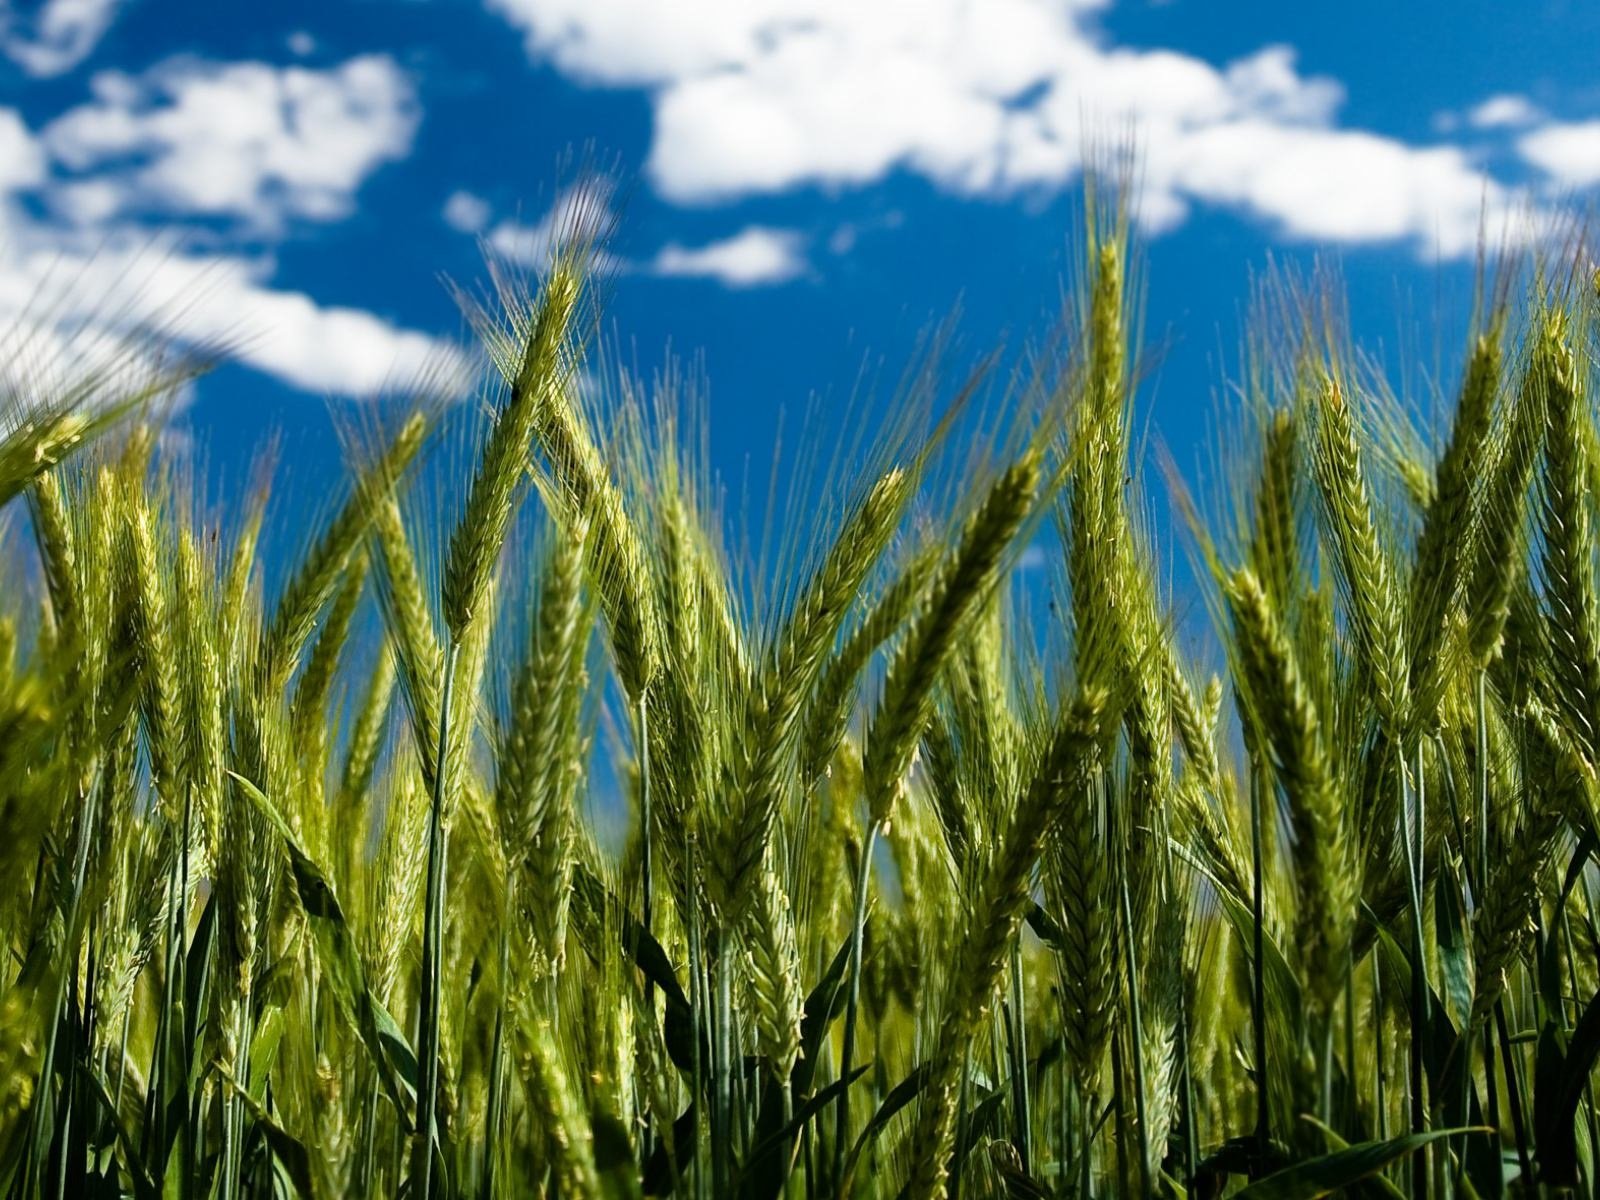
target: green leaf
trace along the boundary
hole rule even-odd
[[[381,1085],[389,1097],[406,1132],[411,1132],[410,1101],[415,1097],[417,1073],[416,1055],[394,1020],[368,986],[357,946],[327,875],[299,845],[291,829],[265,795],[249,779],[230,771],[230,775],[279,835],[290,860],[296,890],[313,927],[319,957],[339,1009],[354,1026],[377,1071]]]
[[[1479,1127],[1465,1127],[1407,1135],[1384,1141],[1366,1142],[1291,1166],[1245,1188],[1237,1194],[1235,1200],[1315,1200],[1351,1186],[1432,1142],[1469,1133],[1490,1131]]]
[[[1534,1116],[1541,1181],[1558,1187],[1577,1187],[1578,1178],[1577,1142],[1575,1132],[1576,1114],[1586,1086],[1600,1056],[1600,993],[1594,995],[1563,1046],[1551,1027],[1549,1037],[1541,1037],[1536,1063],[1537,1084],[1534,1101]]]
[[[916,1098],[925,1087],[931,1072],[932,1063],[924,1062],[917,1067],[889,1092],[857,1139],[848,1156],[845,1172],[846,1185],[853,1178],[857,1162],[869,1144],[892,1118]]]

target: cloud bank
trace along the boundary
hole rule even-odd
[[[1486,172],[1480,148],[1442,142],[1425,146],[1339,123],[1344,90],[1337,81],[1301,73],[1292,47],[1274,45],[1220,67],[1179,51],[1112,46],[1095,26],[1096,0],[679,0],[487,0],[525,36],[528,52],[585,85],[648,91],[653,114],[648,176],[661,197],[680,204],[707,204],[813,186],[833,188],[869,185],[898,170],[919,175],[957,195],[1000,196],[1067,185],[1083,170],[1084,146],[1135,130],[1141,159],[1141,219],[1154,230],[1173,228],[1200,204],[1248,214],[1285,238],[1349,244],[1400,242],[1425,255],[1461,256],[1473,252],[1483,223],[1493,235],[1522,208],[1513,185]],[[1526,165],[1571,185],[1591,183],[1600,171],[1587,128],[1533,131],[1517,145]],[[1543,114],[1503,99],[1476,112],[1477,128],[1527,126]]]

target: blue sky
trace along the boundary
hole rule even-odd
[[[482,280],[481,238],[513,256],[532,252],[578,156],[614,169],[617,228],[607,324],[629,358],[649,370],[671,350],[704,361],[716,467],[762,476],[779,418],[821,393],[837,414],[865,368],[892,382],[928,326],[961,305],[964,353],[1046,332],[1069,268],[1085,136],[1133,127],[1144,160],[1149,336],[1165,348],[1144,409],[1181,464],[1193,462],[1238,343],[1250,277],[1269,259],[1332,254],[1343,267],[1361,337],[1431,364],[1436,328],[1459,330],[1479,224],[1586,202],[1600,182],[1600,6],[1538,0],[1519,6],[1437,2],[1324,4],[979,0],[467,0],[233,5],[172,0],[0,0],[0,320],[32,322],[39,345],[57,330],[159,320],[181,339],[235,338],[238,359],[201,382],[184,417],[226,487],[264,432],[283,429],[289,465],[313,496],[337,461],[328,410],[363,403],[423,368],[465,373],[461,320],[441,279]]]

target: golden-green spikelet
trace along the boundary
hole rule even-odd
[[[1318,414],[1313,464],[1341,585],[1365,676],[1370,682],[1375,708],[1386,729],[1393,735],[1401,733],[1407,712],[1407,687],[1403,613],[1388,552],[1381,540],[1353,413],[1343,385],[1331,375],[1324,375],[1317,388]]]
[[[1075,791],[1082,788],[1100,740],[1108,698],[1102,692],[1089,692],[1074,699],[1051,735],[1051,745],[1024,796],[1020,798],[994,861],[983,883],[974,921],[962,945],[959,961],[951,974],[934,1057],[914,1140],[918,1155],[906,1192],[914,1200],[927,1200],[943,1193],[955,1128],[957,1085],[969,1042],[982,1027],[1031,890],[1032,874],[1044,839]]]
[[[572,361],[568,349],[569,328],[581,298],[581,277],[571,262],[557,260],[545,278],[532,318],[522,361],[510,384],[510,393],[496,417],[469,490],[465,509],[451,537],[443,579],[443,616],[452,641],[461,642],[482,601],[497,562],[529,460],[540,412],[563,392]]]
[[[745,906],[741,932],[757,1045],[775,1079],[787,1082],[799,1052],[804,1001],[792,914],[786,894],[774,870],[768,866],[757,872],[750,882],[756,894]]]
[[[934,706],[934,688],[940,672],[995,583],[1001,559],[1035,503],[1040,476],[1038,458],[1032,452],[999,476],[963,529],[961,539],[935,581],[929,601],[914,618],[889,667],[882,695],[868,732],[864,765],[867,794],[874,822],[886,819]]]
[[[1098,1097],[1102,1065],[1109,1041],[1118,996],[1115,921],[1115,869],[1108,837],[1107,800],[1103,772],[1096,772],[1079,788],[1065,796],[1048,857],[1046,893],[1061,931],[1059,978],[1063,1045],[1069,1069],[1082,1097]]]
[[[759,870],[789,772],[784,769],[793,747],[803,703],[844,618],[857,597],[861,585],[889,543],[912,490],[913,476],[894,468],[878,480],[849,519],[798,600],[778,636],[771,660],[749,693],[741,736],[741,770],[733,798],[734,811],[712,861],[715,899],[736,919],[750,879]]]
[[[582,594],[586,531],[581,527],[558,530],[544,568],[532,643],[515,682],[511,714],[500,751],[494,803],[502,839],[523,909],[547,969],[560,961],[571,863],[570,850],[576,816],[571,807],[574,772],[582,766],[572,758],[578,746],[577,708],[586,689],[584,659],[589,637],[588,617]]]
[[[911,556],[823,670],[810,703],[802,743],[802,788],[808,795],[826,771],[846,732],[859,679],[878,647],[890,638],[911,615],[939,564],[941,547],[933,541]]]
[[[277,601],[271,621],[261,638],[260,661],[264,687],[279,688],[293,673],[305,643],[315,627],[316,618],[336,591],[351,557],[361,543],[381,505],[420,448],[429,425],[422,413],[414,413],[402,426],[380,456],[364,470],[356,482],[352,494],[302,560]]]
[[[1298,943],[1304,956],[1314,1016],[1328,1017],[1347,968],[1347,953],[1359,887],[1353,850],[1353,831],[1348,827],[1326,740],[1328,727],[1304,683],[1291,646],[1255,574],[1244,567],[1227,582],[1242,691],[1252,720],[1263,730],[1289,809],[1294,838],[1293,850],[1299,893]]]
[[[643,538],[630,515],[587,427],[577,400],[564,389],[539,409],[536,425],[536,443],[547,459],[546,497],[568,521],[580,517],[589,527],[592,544],[590,562],[592,579],[605,618],[618,675],[634,704],[646,695],[660,663],[661,624]]]
[[[377,502],[373,522],[377,555],[381,568],[379,580],[386,620],[394,647],[398,672],[409,708],[424,776],[431,788],[437,767],[437,734],[442,708],[443,655],[414,554],[397,499],[391,493]]]
[[[1555,706],[1588,757],[1593,758],[1600,743],[1596,736],[1595,714],[1600,712],[1600,604],[1595,591],[1595,549],[1591,508],[1588,424],[1593,420],[1580,381],[1566,315],[1553,307],[1542,315],[1528,369],[1531,387],[1542,399],[1547,427],[1541,513],[1544,598],[1549,611],[1546,628],[1555,676]]]
[[[340,786],[340,802],[348,808],[364,803],[376,768],[388,720],[396,673],[394,654],[386,643],[379,648],[374,666],[346,746]]]
[[[1476,338],[1471,350],[1448,443],[1434,471],[1433,502],[1428,506],[1417,542],[1411,588],[1409,625],[1412,639],[1411,680],[1417,722],[1434,723],[1449,675],[1452,650],[1447,638],[1466,597],[1470,566],[1479,532],[1484,476],[1500,382],[1501,344],[1497,326]]]
[[[335,595],[305,668],[296,684],[291,710],[291,732],[298,750],[301,784],[311,795],[307,803],[318,804],[323,794],[329,754],[327,708],[338,666],[344,653],[365,582],[367,569],[365,557],[357,557],[353,561]]]

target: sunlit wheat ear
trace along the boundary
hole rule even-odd
[[[319,796],[322,792],[329,753],[327,708],[337,669],[344,653],[366,581],[367,571],[366,558],[358,557],[351,565],[334,596],[305,667],[296,683],[291,709],[291,731],[302,751],[305,785]]]
[[[1472,929],[1475,990],[1468,1028],[1477,1029],[1507,991],[1507,973],[1526,949],[1534,934],[1542,878],[1549,864],[1567,805],[1583,806],[1582,795],[1594,795],[1594,775],[1558,727],[1551,714],[1535,702],[1522,713],[1528,733],[1526,769],[1548,782],[1541,795],[1526,806],[1517,827],[1507,834],[1507,853],[1493,862],[1484,902],[1475,914]]]
[[[348,809],[364,803],[371,785],[388,725],[395,680],[395,656],[386,644],[378,650],[372,674],[368,680],[346,745],[340,783],[340,802]]]
[[[1279,408],[1268,418],[1253,509],[1254,520],[1249,547],[1250,562],[1270,600],[1279,611],[1286,613],[1303,586],[1298,523],[1301,486],[1300,423],[1293,411]]]
[[[142,700],[155,788],[170,818],[175,820],[182,811],[182,797],[178,794],[181,765],[186,758],[175,690],[177,657],[171,622],[173,599],[170,593],[171,568],[162,558],[155,517],[145,496],[125,490],[123,506],[122,569],[132,603],[133,629],[143,670],[144,694]]]
[[[1403,613],[1390,556],[1377,527],[1373,498],[1364,468],[1355,419],[1343,383],[1330,375],[1317,382],[1317,420],[1313,472],[1323,500],[1322,509],[1338,568],[1339,585],[1349,612],[1363,668],[1371,682],[1377,714],[1391,732],[1398,734],[1406,717],[1407,689]]]
[[[1541,398],[1546,417],[1545,466],[1541,489],[1542,573],[1549,618],[1547,627],[1555,675],[1555,703],[1586,755],[1593,760],[1597,744],[1594,713],[1600,712],[1600,602],[1596,596],[1591,480],[1591,413],[1570,339],[1569,317],[1559,309],[1549,308],[1542,315],[1529,365],[1529,388]]]
[[[846,733],[861,676],[879,647],[893,636],[914,611],[939,564],[941,546],[932,541],[912,554],[822,670],[805,718],[805,727],[800,744],[803,790],[809,794],[827,770]]]
[[[1513,595],[1527,580],[1528,557],[1526,553],[1528,494],[1545,441],[1545,399],[1526,372],[1515,391],[1511,411],[1494,433],[1496,450],[1488,464],[1479,534],[1474,542],[1468,593],[1476,599],[1468,614],[1468,641],[1473,660],[1481,666],[1500,655]]]
[[[1249,719],[1259,722],[1271,751],[1295,832],[1294,855],[1299,888],[1297,941],[1306,957],[1308,979],[1316,981],[1311,1000],[1323,1017],[1330,1009],[1342,978],[1358,886],[1352,832],[1348,827],[1326,740],[1328,727],[1303,682],[1292,649],[1257,577],[1248,569],[1240,569],[1228,582],[1228,598],[1234,625],[1235,652],[1239,663],[1238,685],[1250,708]]]
[[[465,509],[452,535],[445,563],[443,587],[443,616],[453,642],[462,641],[484,596],[498,558],[525,474],[541,411],[558,401],[575,366],[569,331],[581,299],[582,276],[578,265],[558,258],[547,274],[534,307],[522,359],[510,381],[508,397],[498,411],[470,487]]]
[[[787,775],[786,762],[793,751],[802,708],[828,648],[836,641],[838,630],[866,578],[890,542],[910,497],[914,477],[896,468],[882,476],[848,520],[781,628],[769,663],[757,679],[746,705],[738,796],[722,843],[713,859],[719,899],[736,919],[739,908],[731,903],[747,891],[747,884],[762,862]]]
[[[590,633],[590,616],[582,595],[586,531],[581,527],[557,530],[543,570],[533,637],[514,687],[511,713],[498,756],[495,805],[501,836],[517,890],[547,964],[559,962],[564,932],[573,827],[572,793],[583,764],[573,757],[578,744],[578,713],[586,687],[584,661]]]
[[[617,673],[635,706],[646,694],[661,664],[661,621],[644,538],[609,471],[587,424],[580,403],[570,387],[560,391],[536,416],[536,447],[545,460],[539,482],[546,501],[562,519],[585,521],[590,532],[590,576],[605,620]]]
[[[373,515],[373,539],[378,570],[379,595],[394,650],[399,680],[408,706],[425,778],[431,783],[438,768],[436,738],[442,707],[442,676],[444,660],[434,620],[398,500],[392,493],[378,498]]]
[[[1047,861],[1046,890],[1062,931],[1059,968],[1062,1032],[1066,1061],[1081,1096],[1092,1099],[1099,1095],[1102,1071],[1117,1003],[1117,967],[1114,926],[1115,874],[1108,834],[1107,799],[1102,769],[1064,797],[1062,811]]]
[[[1433,492],[1416,545],[1408,623],[1413,647],[1411,680],[1419,722],[1433,722],[1447,684],[1451,657],[1446,639],[1466,603],[1474,550],[1482,539],[1484,483],[1492,467],[1494,421],[1501,383],[1502,351],[1499,323],[1475,339],[1470,352],[1448,442],[1435,467]]]
[[[317,616],[337,591],[342,575],[375,519],[378,509],[421,447],[429,425],[419,412],[408,419],[382,453],[356,480],[350,497],[300,563],[276,602],[271,622],[262,637],[260,655],[262,685],[270,689],[281,688],[298,665],[304,645],[314,629]]]
[[[918,1155],[906,1193],[915,1198],[942,1195],[948,1168],[947,1160],[955,1132],[956,1087],[969,1041],[984,1023],[1012,939],[1017,936],[1023,909],[1030,899],[1033,871],[1047,832],[1083,785],[1098,749],[1108,697],[1093,691],[1074,700],[1052,734],[1051,745],[1010,821],[983,884],[975,920],[960,950],[960,961],[950,976],[950,987],[916,1135]]]
[[[889,667],[882,695],[868,731],[864,765],[869,803],[874,821],[886,820],[934,704],[934,685],[958,640],[994,585],[1001,559],[1036,502],[1041,473],[1038,459],[1030,455],[1001,474],[965,526],[959,543],[934,580],[930,597],[911,623]]]
[[[741,929],[741,941],[745,949],[753,1019],[760,1053],[767,1062],[775,1080],[787,1082],[799,1053],[805,1000],[791,909],[777,874],[769,867],[758,872],[750,882],[756,896],[742,906],[745,916]]]

